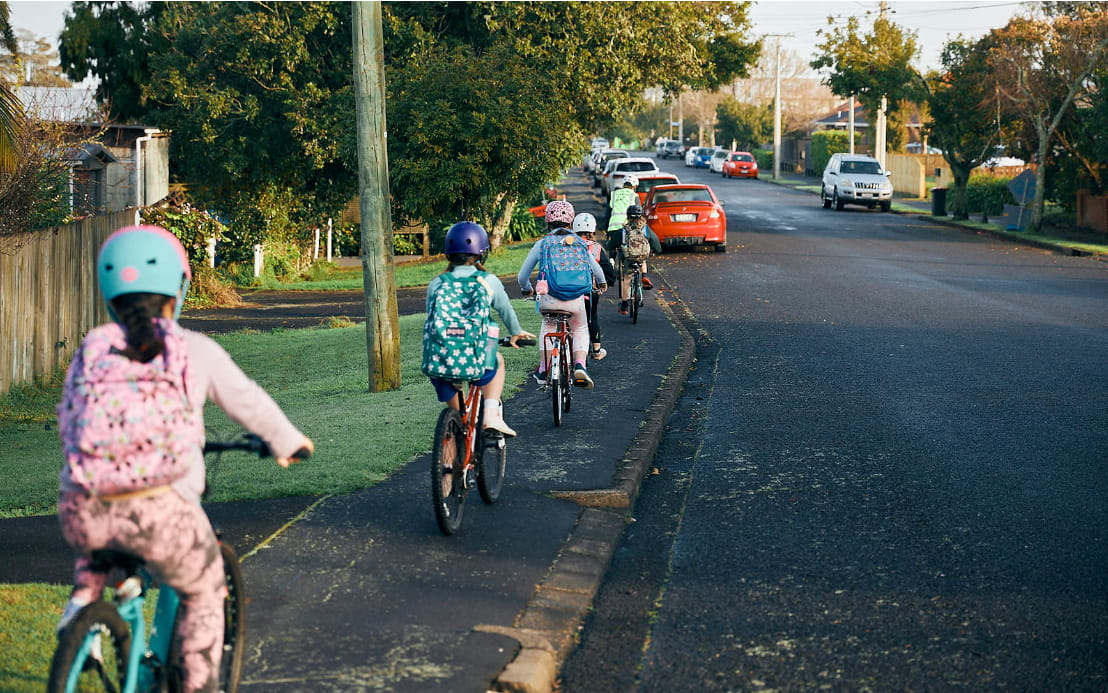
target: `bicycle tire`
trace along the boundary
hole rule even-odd
[[[454,409],[447,407],[440,414],[435,431],[431,464],[431,476],[432,496],[436,521],[441,532],[446,535],[454,535],[460,527],[464,508],[465,496],[462,480],[465,436],[460,413]]]
[[[81,693],[99,691],[122,690],[131,642],[129,627],[112,604],[104,601],[96,601],[81,609],[60,635],[58,645],[52,660],[47,686],[47,693]],[[86,668],[86,662],[90,662],[89,651],[83,647],[87,639],[99,633],[101,649],[104,660],[101,666]],[[70,682],[71,674],[76,668],[78,672]]]
[[[632,276],[631,286],[630,286],[628,307],[632,323],[637,325],[639,314],[639,310],[641,303],[641,280],[639,272],[635,272]]]
[[[572,369],[570,364],[572,349],[572,345],[567,348],[563,349],[561,357],[562,363],[563,382],[561,408],[564,413],[569,413],[571,406],[573,384]]]
[[[481,449],[476,461],[478,489],[482,499],[487,504],[494,504],[498,499],[501,492],[506,471],[506,440],[502,434],[483,432],[481,436]]]
[[[219,542],[223,559],[225,576],[228,592],[224,605],[224,641],[220,672],[220,690],[224,693],[237,693],[242,677],[246,648],[246,636],[247,632],[245,584],[237,555],[227,543]]]
[[[549,373],[553,420],[555,426],[560,426],[562,422],[562,392],[565,388],[561,371],[561,358],[560,354],[552,354],[550,360]]]

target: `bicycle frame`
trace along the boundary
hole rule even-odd
[[[150,578],[143,568],[130,573],[123,582],[133,579],[141,581],[139,593],[133,597],[118,599],[115,603],[115,608],[130,630],[131,644],[126,665],[125,683],[120,693],[133,693],[150,690],[161,676],[159,669],[167,666],[180,599],[175,590],[166,585],[160,587],[149,639],[147,641],[144,611],[147,587],[150,583]],[[76,661],[86,661],[102,634],[98,632],[90,632],[81,644]],[[81,672],[80,668],[74,668],[67,674],[67,690],[73,690],[77,684],[77,679]]]
[[[467,472],[475,467],[474,461],[476,454],[479,437],[478,432],[478,424],[481,412],[481,405],[483,398],[480,386],[471,383],[468,387],[468,391],[465,395],[463,405],[460,411],[466,440],[461,477],[464,483],[468,476]]]

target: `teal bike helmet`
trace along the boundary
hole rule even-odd
[[[158,226],[142,225],[121,228],[110,235],[102,246],[97,259],[97,279],[102,294],[111,312],[111,301],[118,296],[130,293],[152,293],[176,298],[174,320],[178,318],[192,277],[187,255],[179,240],[172,233]]]

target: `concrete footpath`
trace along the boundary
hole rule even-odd
[[[616,312],[615,298],[604,297],[600,314],[609,358],[589,365],[597,387],[590,391],[577,388],[562,427],[553,426],[549,396],[530,383],[506,404],[506,417],[520,435],[509,442],[506,483],[499,503],[486,507],[476,492],[469,495],[460,533],[449,538],[438,533],[431,504],[429,454],[418,458],[379,485],[350,495],[212,504],[208,512],[242,556],[248,596],[248,649],[242,691],[550,691],[555,688],[559,666],[572,647],[627,522],[637,493],[694,358],[694,341],[671,311],[664,282],[657,280],[637,324]],[[6,521],[0,544],[9,566],[0,568],[0,582],[69,581],[70,559],[52,517]],[[561,191],[580,209],[599,215],[600,207],[578,170],[570,173]],[[351,427],[403,424],[379,421],[369,412],[352,412]]]

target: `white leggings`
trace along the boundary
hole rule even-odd
[[[538,304],[540,312],[554,310],[572,313],[569,322],[572,333],[574,361],[583,362],[586,358],[590,342],[585,302],[584,296],[567,301],[558,300],[548,295],[539,295]],[[542,358],[543,370],[546,370],[548,360],[546,336],[554,331],[554,321],[544,319],[540,331],[540,344],[543,351]]]

